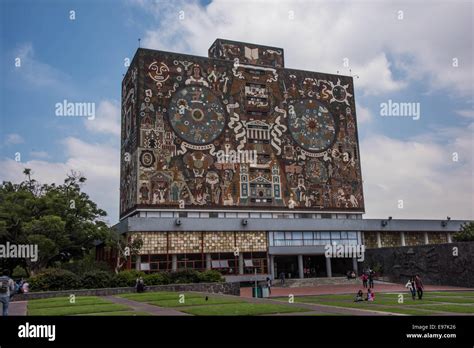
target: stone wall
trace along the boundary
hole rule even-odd
[[[237,282],[233,283],[206,283],[184,284],[146,286],[146,292],[166,291],[177,292],[190,291],[225,294],[231,295],[240,296],[240,284]],[[19,301],[57,297],[74,295],[77,296],[107,296],[135,292],[134,287],[122,287],[120,288],[88,289],[78,290],[55,291],[41,292],[33,292],[25,294],[18,294],[13,297],[13,301]]]
[[[455,242],[457,243],[411,246],[388,248],[372,249],[366,250],[366,259],[364,263],[364,267],[371,267],[375,269],[381,268],[381,274],[387,280],[398,283],[405,283],[411,275],[419,274],[425,284],[438,285],[445,285],[465,287],[474,287],[474,242]]]

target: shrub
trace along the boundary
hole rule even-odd
[[[18,265],[18,266],[15,267],[12,273],[12,278],[16,279],[23,278],[27,278],[28,275],[26,270],[22,267]]]
[[[199,275],[199,281],[202,282],[223,282],[224,280],[220,272],[213,270],[206,270],[208,271],[200,272]]]
[[[85,272],[81,278],[81,287],[85,289],[107,288],[112,286],[112,280],[113,278],[111,273],[103,271],[98,270],[98,271]]]
[[[173,272],[169,274],[171,284],[196,283],[200,282],[199,276],[199,272],[192,270],[180,270],[182,271]]]
[[[128,271],[124,271],[117,273],[119,274],[115,274],[111,282],[113,287],[130,287],[135,286],[137,277],[145,277],[145,273],[140,271],[132,270],[126,270]]]
[[[152,273],[154,274],[149,274],[145,275],[144,279],[145,285],[160,285],[169,284],[165,281],[169,281],[169,280],[166,276],[168,275],[165,273]]]
[[[69,271],[61,269],[46,269],[41,272],[33,276],[29,279],[30,291],[48,291],[63,290],[76,289],[80,287],[80,281],[79,277],[75,274]]]

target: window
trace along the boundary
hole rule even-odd
[[[303,233],[303,237],[305,240],[309,240],[313,239],[313,232],[305,232]]]
[[[322,239],[328,239],[329,241],[330,237],[330,232],[320,232],[320,235]]]
[[[290,232],[285,232],[285,239],[287,240],[291,240],[292,238],[292,233]]]
[[[331,214],[327,213],[322,213],[321,216],[322,219],[331,219],[332,215],[331,217]]]
[[[284,239],[285,237],[285,236],[284,232],[275,232],[274,234],[274,238],[277,239]]]
[[[179,212],[178,216],[181,217],[187,217],[188,215],[188,213],[186,212]]]
[[[293,232],[292,237],[293,240],[301,240],[302,238],[302,232]]]
[[[210,212],[209,214],[209,218],[218,218],[218,213],[216,212]]]
[[[341,235],[340,232],[331,232],[331,239],[341,239]]]

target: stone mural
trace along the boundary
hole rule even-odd
[[[122,89],[122,142],[120,210],[122,216],[136,207],[159,208],[240,209],[317,211],[326,210],[364,211],[353,84],[352,77],[295,70],[284,68],[283,49],[223,40],[218,39],[210,48],[208,58],[144,49],[138,50],[124,79]]]

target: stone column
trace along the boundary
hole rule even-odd
[[[178,255],[174,254],[172,256],[172,271],[177,271],[177,256]]]
[[[136,271],[140,271],[141,265],[141,256],[139,255],[136,256],[136,260],[135,267]]]
[[[356,274],[357,276],[358,274],[358,265],[357,258],[352,258],[353,268],[353,269]]]
[[[207,270],[211,270],[212,268],[211,255],[212,254],[208,253],[206,255],[206,268]]]
[[[429,244],[429,241],[428,232],[424,232],[424,244]]]
[[[272,280],[273,279],[275,279],[275,271],[274,256],[272,255],[270,255],[270,262],[269,266]]]
[[[380,248],[382,247],[381,238],[380,232],[378,230],[376,233],[377,245],[377,247]]]
[[[452,243],[452,237],[451,233],[447,233],[447,239],[448,243]]]
[[[400,232],[401,246],[406,246],[405,236],[404,232]]]
[[[239,266],[239,274],[242,275],[244,274],[244,258],[243,253],[239,253],[239,258],[238,262]]]
[[[326,269],[327,277],[332,277],[332,272],[331,259],[330,257],[326,257]]]
[[[303,259],[303,255],[298,255],[298,264],[299,278],[302,279],[304,278],[304,270]]]

